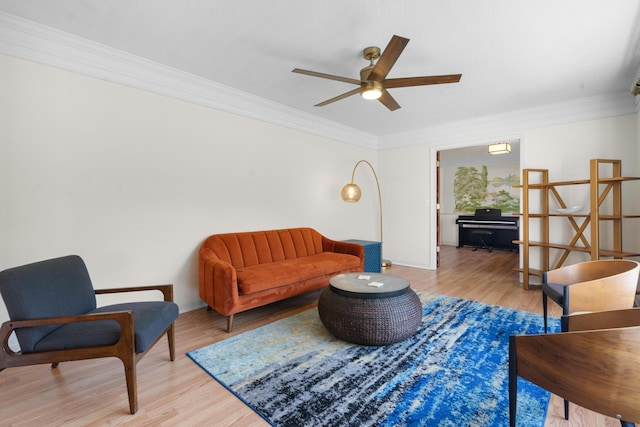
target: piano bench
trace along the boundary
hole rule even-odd
[[[493,250],[492,243],[493,235],[493,231],[489,230],[471,230],[471,235],[478,239],[481,245],[476,245],[473,250],[475,251],[479,249],[485,249],[492,253]]]

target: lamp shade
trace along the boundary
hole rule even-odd
[[[358,185],[354,184],[355,183],[351,183],[344,186],[341,192],[341,195],[344,201],[349,202],[358,202],[361,197],[361,191]]]

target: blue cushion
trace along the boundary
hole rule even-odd
[[[11,320],[20,320],[68,315],[84,314],[96,308],[96,302],[95,293],[86,266],[79,256],[73,255],[47,260],[13,268],[0,272],[0,290]],[[15,331],[22,351],[27,352],[33,351],[36,342],[60,326],[54,325],[41,327],[23,328]]]
[[[146,351],[165,330],[175,321],[179,313],[178,307],[174,302],[154,301],[147,302],[137,302],[117,304],[101,307],[91,311],[90,313],[100,313],[116,311],[134,311],[135,340],[136,354]],[[113,344],[119,339],[120,331],[118,323],[114,321],[94,321],[69,324],[60,327],[36,343],[33,351],[45,351]]]

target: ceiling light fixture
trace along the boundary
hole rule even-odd
[[[640,94],[640,77],[639,77],[632,83],[631,90],[632,95],[636,96]]]
[[[501,143],[489,144],[488,149],[489,154],[506,154],[511,152],[511,146],[508,142],[503,142]]]
[[[368,100],[375,100],[381,97],[382,93],[383,87],[381,83],[376,81],[371,80],[363,83],[361,88],[360,93],[362,97]]]

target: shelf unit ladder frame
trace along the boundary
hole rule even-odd
[[[590,211],[594,219],[591,226],[591,259],[596,260],[600,258],[599,248],[600,248],[600,216],[599,212],[602,205],[611,191],[613,189],[612,202],[612,215],[617,218],[612,219],[613,223],[613,252],[622,252],[622,219],[620,218],[622,214],[622,202],[621,181],[615,181],[604,183],[604,188],[600,192],[600,185],[603,185],[600,175],[600,164],[610,164],[612,168],[611,178],[621,178],[621,160],[591,159],[590,164]]]
[[[554,182],[548,181],[548,169],[523,169],[522,184],[513,187],[523,189],[521,202],[522,208],[522,240],[513,242],[522,246],[522,268],[516,269],[523,274],[523,289],[530,289],[529,282],[530,275],[541,276],[544,271],[549,271],[550,259],[550,248],[564,251],[555,265],[554,269],[562,266],[571,252],[580,252],[588,254],[591,260],[597,260],[603,257],[611,257],[618,259],[640,256],[640,251],[623,251],[623,219],[640,218],[639,214],[622,214],[622,183],[629,181],[640,181],[640,176],[622,177],[621,160],[591,159],[589,179]],[[589,184],[589,214],[549,213],[550,194],[563,209],[567,207],[555,187]],[[549,242],[550,217],[566,217],[571,224],[575,233],[568,245]],[[607,240],[612,244],[611,248],[601,248],[601,221],[611,221],[611,236],[607,236]],[[540,242],[530,240],[530,218],[540,219]],[[540,258],[541,270],[530,268],[530,247],[540,247]],[[541,196],[539,212],[530,213],[531,190],[539,190]],[[601,207],[608,207],[612,213],[602,214]],[[579,226],[575,218],[585,218]],[[600,167],[608,165],[609,169],[603,171]],[[584,246],[575,246],[579,239]],[[540,178],[532,174],[539,173]],[[610,204],[604,203],[610,198]],[[536,177],[541,181],[533,181]],[[590,233],[586,230],[590,225]],[[601,172],[607,175],[601,177]]]
[[[548,169],[523,169],[523,181],[521,186],[526,194],[523,194],[522,201],[522,215],[524,224],[529,224],[530,210],[529,202],[530,198],[529,192],[531,188],[532,175],[530,175],[535,173],[540,174],[539,179],[541,184],[548,183]],[[531,274],[529,263],[530,249],[530,227],[526,226],[522,228],[522,253],[524,261],[522,270],[523,276],[523,289],[529,290],[529,278]],[[542,212],[548,212],[549,206],[548,199],[548,187],[544,185],[540,189],[540,204]],[[544,240],[548,241],[549,237],[549,220],[546,216],[541,219],[541,234]],[[542,254],[542,271],[547,271],[549,266],[548,262],[549,258],[549,247],[540,247]]]

